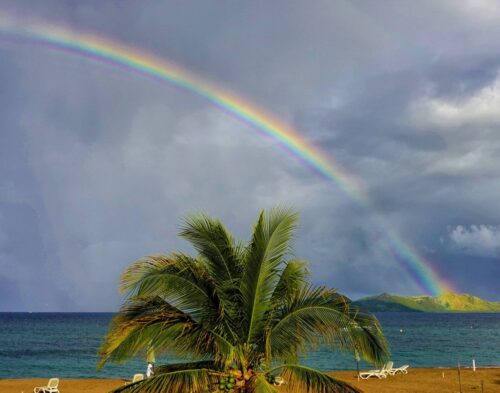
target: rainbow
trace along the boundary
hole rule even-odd
[[[207,100],[225,112],[251,127],[262,135],[273,140],[278,145],[321,177],[332,181],[345,193],[369,209],[373,208],[366,193],[354,176],[348,174],[335,162],[300,136],[298,132],[261,109],[230,93],[171,63],[120,44],[91,34],[73,31],[70,29],[29,20],[20,20],[8,14],[0,13],[0,34],[33,43],[61,52],[76,56],[83,57],[102,64],[107,64],[154,80],[181,88]],[[424,292],[435,295],[454,290],[449,284],[439,277],[429,261],[424,260],[387,225],[381,221],[380,225],[388,240],[395,258]]]

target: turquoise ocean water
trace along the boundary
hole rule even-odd
[[[0,313],[0,378],[20,378],[57,376],[63,378],[126,378],[137,372],[145,372],[146,362],[142,359],[136,359],[126,364],[108,364],[100,372],[96,371],[97,351],[113,314],[104,313]],[[462,365],[469,366],[474,358],[478,366],[500,366],[500,313],[492,314],[477,314],[379,313],[377,315],[390,342],[392,357],[396,365],[409,364],[413,367],[436,367],[455,366],[459,360]],[[309,354],[303,363],[325,370],[355,369],[355,364],[352,356],[330,351],[325,348]],[[161,359],[158,363],[172,361],[172,359]],[[362,363],[362,369],[370,366]]]

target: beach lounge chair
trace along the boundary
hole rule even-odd
[[[134,374],[134,378],[133,376],[132,381],[129,381],[125,382],[125,385],[128,385],[130,383],[135,383],[143,380],[144,378],[144,374]]]
[[[398,368],[392,368],[388,370],[388,372],[390,375],[394,375],[398,373],[405,374],[409,373],[408,372],[409,365],[404,365]]]
[[[128,381],[124,384],[126,385],[131,384],[144,380],[144,375],[141,373],[137,373],[136,375],[135,373],[131,381]]]
[[[277,376],[274,381],[274,385],[279,386],[280,386],[285,383],[285,382],[283,378],[279,376]]]
[[[58,386],[59,382],[59,378],[50,378],[48,382],[47,386],[39,387],[35,387],[34,389],[34,393],[59,393]]]
[[[382,378],[386,378],[389,373],[388,372],[389,369],[392,369],[393,363],[394,362],[388,362],[379,370],[371,370],[364,372],[360,373],[359,376],[362,379],[368,379],[372,377],[376,377],[380,379]]]
[[[134,375],[132,380],[131,383],[133,383],[141,381],[144,379],[144,375],[140,373]]]

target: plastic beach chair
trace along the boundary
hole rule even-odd
[[[404,365],[398,368],[392,368],[388,370],[388,372],[390,375],[394,375],[398,373],[405,374],[409,373],[408,372],[409,365]]]
[[[59,378],[50,378],[48,382],[47,386],[39,387],[35,387],[34,389],[34,393],[59,393],[58,386],[59,382]]]
[[[131,381],[128,381],[124,384],[126,385],[131,384],[144,380],[144,375],[140,373],[137,373],[136,375],[135,373]]]
[[[372,377],[376,377],[380,379],[382,378],[386,378],[389,373],[387,370],[392,369],[393,363],[391,361],[387,363],[379,370],[371,370],[364,372],[360,373],[359,376],[362,379],[367,379]]]
[[[144,375],[140,373],[133,375],[132,383],[138,382],[143,380],[144,379]]]

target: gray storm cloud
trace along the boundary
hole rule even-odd
[[[500,14],[496,2],[433,2],[368,4],[364,2],[217,2],[149,2],[147,8],[134,2],[93,2],[51,1],[41,3],[0,1],[0,10],[107,37],[167,59],[245,98],[282,119],[364,184],[375,208],[368,210],[344,194],[335,185],[316,176],[274,141],[264,137],[195,95],[91,61],[0,36],[0,310],[115,310],[121,300],[116,290],[119,275],[126,265],[143,255],[189,248],[176,236],[180,219],[190,212],[203,211],[223,219],[238,238],[246,238],[259,210],[278,204],[291,205],[301,212],[300,227],[294,249],[296,256],[310,260],[314,282],[336,287],[354,297],[385,291],[410,294],[421,291],[391,253],[377,221],[382,218],[461,291],[499,300],[496,278],[500,274],[497,254],[471,252],[491,228],[499,226],[500,160],[498,139],[499,55]],[[464,246],[450,248],[451,239]]]
[[[496,257],[500,256],[500,226],[484,225],[473,225],[466,227],[459,225],[449,231],[449,238],[454,246],[459,250],[475,255],[490,257]]]

